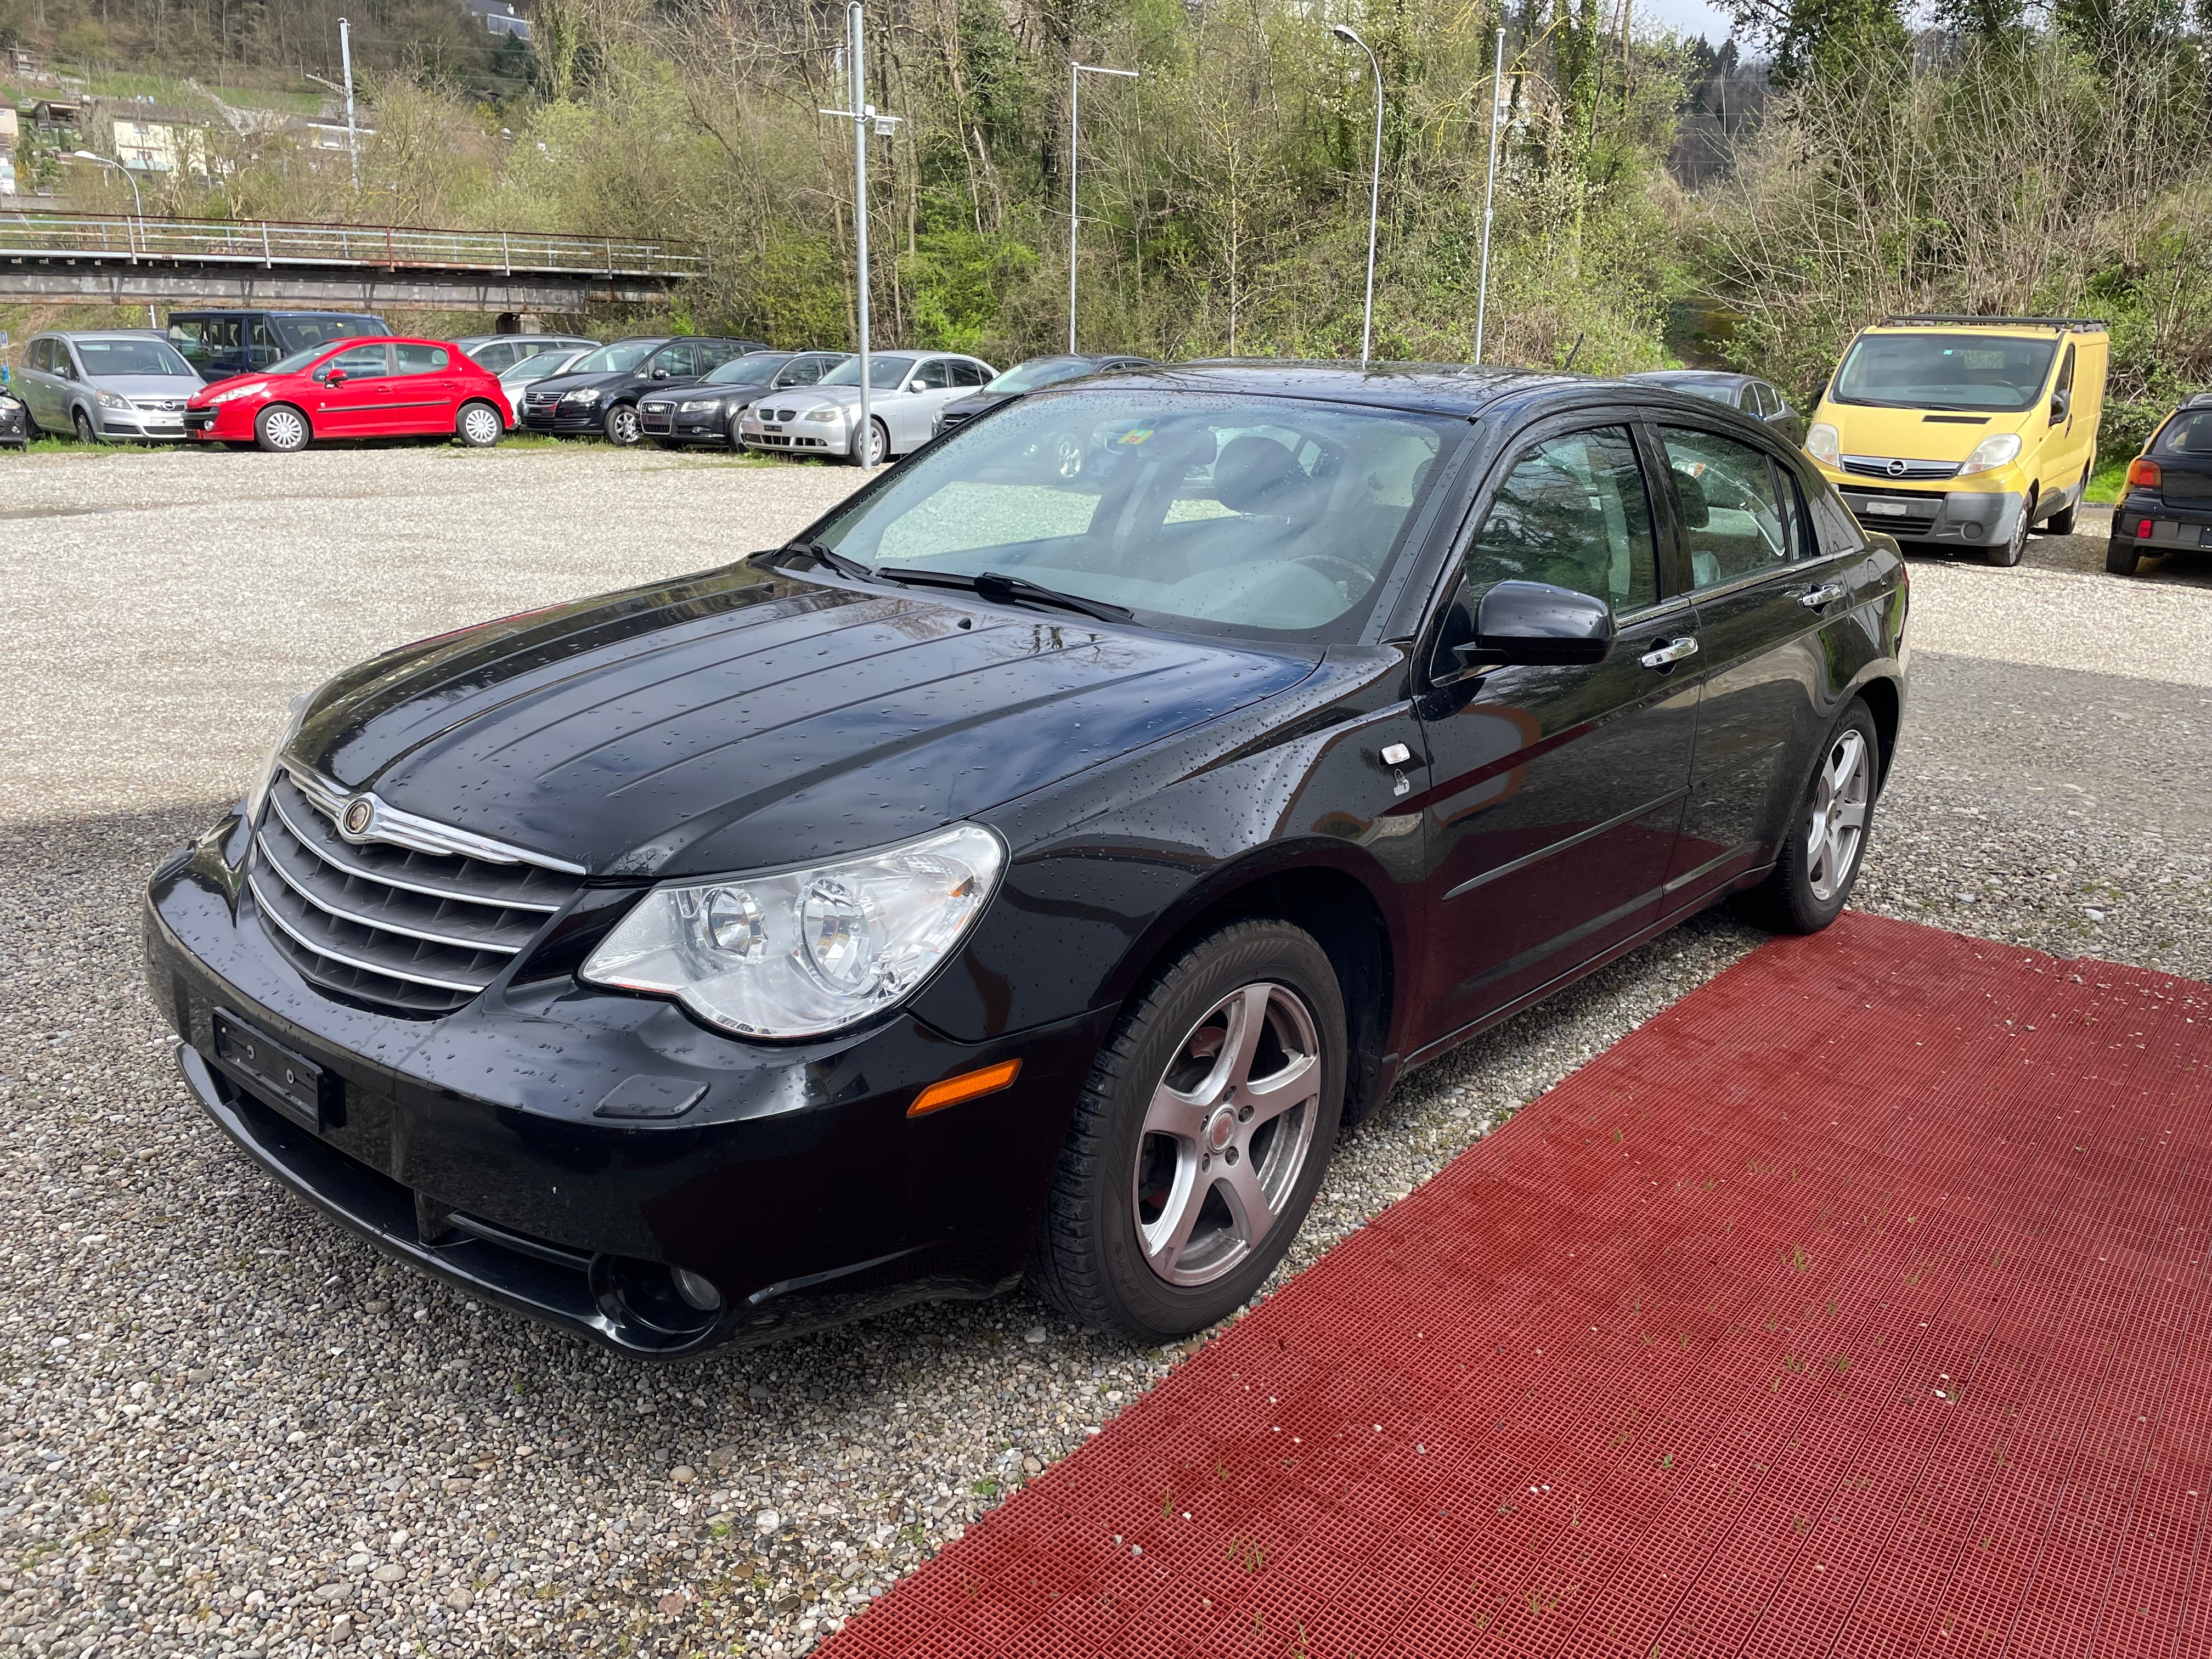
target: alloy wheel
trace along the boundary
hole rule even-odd
[[[607,434],[611,441],[619,446],[636,445],[641,436],[641,429],[637,414],[632,406],[619,406],[609,415],[607,425]]]
[[[1218,1001],[1186,1035],[1153,1091],[1139,1140],[1133,1182],[1139,1251],[1157,1276],[1172,1285],[1206,1285],[1231,1272],[1266,1241],[1296,1186],[1311,1152],[1324,1073],[1316,1020],[1304,1000],[1285,984],[1263,982],[1243,986]]]
[[[1871,788],[1871,752],[1861,732],[1848,728],[1838,735],[1816,775],[1807,833],[1806,880],[1815,899],[1825,904],[1846,885],[1856,866],[1864,839]]]

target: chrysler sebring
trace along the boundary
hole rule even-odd
[[[1789,929],[1823,927],[1851,893],[1904,708],[1908,588],[1894,544],[1862,529],[1803,459],[1758,421],[1648,385],[1498,371],[1196,365],[1037,392],[978,418],[871,482],[787,545],[691,575],[478,625],[390,652],[299,698],[246,798],[155,871],[145,914],[149,979],[198,1104],[277,1181],[386,1251],[483,1297],[634,1354],[671,1357],[801,1330],[920,1297],[989,1296],[1026,1280],[1079,1322],[1146,1343],[1200,1329],[1250,1297],[1297,1232],[1339,1133],[1413,1067],[1731,893]]]

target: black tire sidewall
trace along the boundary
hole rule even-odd
[[[2132,544],[2124,544],[2115,538],[2108,546],[2106,565],[2107,572],[2115,575],[2130,576],[2135,575],[2141,555]]]
[[[82,443],[97,443],[100,435],[97,424],[83,409],[78,408],[72,410],[72,431],[75,441]]]
[[[1789,822],[1782,858],[1778,866],[1779,913],[1773,920],[1788,932],[1813,933],[1826,927],[1846,906],[1865,866],[1881,794],[1884,760],[1878,728],[1865,701],[1856,697],[1844,708],[1814,755],[1814,763],[1796,799]],[[1828,902],[1819,899],[1810,889],[1806,830],[1820,772],[1838,738],[1848,729],[1857,729],[1868,745],[1870,769],[1868,817],[1850,875]]]
[[[496,446],[504,432],[504,422],[492,406],[480,399],[472,399],[461,406],[456,416],[455,435],[465,447],[489,448]],[[481,408],[490,415],[494,422],[493,435],[489,439],[480,442],[471,436],[468,430],[468,422],[471,412]]]
[[[1346,1021],[1340,988],[1325,954],[1311,937],[1284,922],[1247,922],[1202,939],[1172,968],[1122,1028],[1121,1055],[1109,1085],[1109,1125],[1091,1170],[1091,1204],[1099,1225],[1088,1247],[1096,1255],[1097,1280],[1126,1331],[1148,1340],[1169,1340],[1216,1323],[1252,1297],[1279,1263],[1298,1233],[1335,1144],[1347,1075]],[[1201,1018],[1230,991],[1260,981],[1284,984],[1306,1001],[1322,1047],[1324,1068],[1320,1109],[1304,1166],[1273,1229],[1259,1249],[1232,1272],[1204,1286],[1176,1287],[1158,1278],[1144,1260],[1136,1238],[1132,1180],[1147,1103],[1175,1052]]]

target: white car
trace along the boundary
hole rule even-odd
[[[870,432],[866,444],[868,465],[875,465],[919,447],[932,437],[938,413],[945,404],[981,387],[995,376],[995,368],[977,358],[951,353],[877,352],[870,354]],[[860,360],[856,356],[839,365],[812,387],[794,388],[791,395],[763,398],[745,412],[738,428],[747,449],[861,460],[864,438],[859,432]]]
[[[511,430],[520,420],[524,393],[530,384],[566,373],[572,365],[597,348],[595,343],[557,347],[520,359],[498,373],[497,378],[509,404],[508,427]]]

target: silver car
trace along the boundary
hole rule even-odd
[[[582,351],[595,348],[600,343],[585,337],[529,334],[509,334],[464,337],[452,343],[487,371],[501,377],[508,368],[536,355],[563,349]]]
[[[945,404],[985,386],[997,373],[988,363],[958,353],[874,352],[871,354],[869,462],[872,465],[919,447],[932,437],[938,412]],[[861,460],[864,438],[858,432],[860,388],[858,356],[841,363],[813,386],[795,389],[791,396],[763,398],[746,411],[739,424],[740,439],[749,449]]]
[[[25,368],[15,384],[33,430],[70,434],[87,444],[102,439],[183,441],[185,403],[204,384],[198,374],[164,336],[149,329],[93,331],[50,331],[35,335],[27,344]]]
[[[523,397],[527,386],[538,380],[566,374],[572,365],[597,348],[597,343],[586,342],[560,346],[518,359],[496,374],[509,404],[508,426],[511,430],[520,420]]]

